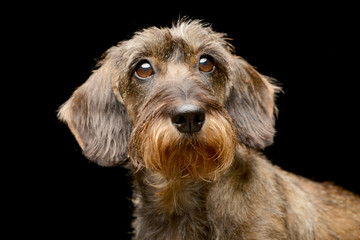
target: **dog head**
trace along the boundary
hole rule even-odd
[[[233,47],[226,41],[225,34],[217,33],[199,21],[181,21],[171,28],[160,28],[152,27],[136,33],[132,39],[121,42],[107,51],[100,62],[99,67],[59,110],[59,118],[67,123],[83,150],[85,156],[103,166],[110,166],[119,164],[130,156],[136,166],[148,168],[160,172],[169,177],[186,176],[214,177],[218,173],[222,172],[231,165],[237,143],[261,150],[272,143],[274,134],[275,93],[279,88],[272,84],[271,80],[259,73],[243,59],[233,54]]]

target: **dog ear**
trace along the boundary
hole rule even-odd
[[[60,107],[58,115],[59,119],[67,123],[82,149],[85,156],[89,159],[103,166],[113,166],[125,161],[128,157],[128,147],[129,137],[132,130],[132,126],[129,120],[120,96],[114,94],[112,86],[113,79],[119,76],[117,73],[116,63],[106,56],[100,68],[93,73],[86,82],[75,91],[69,100]]]
[[[277,111],[274,101],[275,93],[281,89],[273,84],[272,83],[271,79],[264,76],[259,73],[249,64],[244,60],[234,55],[230,63],[230,79],[227,93],[226,108],[233,120],[233,123],[237,130],[239,141],[251,147],[258,149],[262,149],[272,144],[275,132],[274,125],[275,119],[274,115]]]

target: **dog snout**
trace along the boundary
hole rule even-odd
[[[178,106],[177,106],[174,111],[171,112],[170,115],[172,123],[180,133],[195,133],[200,131],[205,121],[205,111],[201,106],[194,104],[183,104]]]

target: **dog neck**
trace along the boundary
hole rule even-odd
[[[211,181],[206,181],[202,179],[192,179],[188,178],[173,180],[166,179],[160,173],[152,172],[144,168],[135,173],[135,189],[133,197],[133,202],[135,206],[135,220],[134,225],[138,226],[134,235],[142,236],[154,232],[153,239],[184,239],[183,235],[188,239],[210,239],[211,231],[215,229],[224,229],[224,232],[230,226],[240,226],[249,219],[252,219],[252,215],[264,202],[263,193],[266,193],[271,187],[268,170],[264,172],[259,170],[271,168],[270,164],[254,150],[250,149],[246,149],[238,147],[232,165],[229,169],[215,180]],[[242,228],[232,229],[241,235]],[[160,238],[160,236],[167,236],[167,238]]]
[[[158,210],[160,214],[173,215],[182,215],[183,212],[196,208],[205,201],[207,189],[211,183],[200,179],[192,179],[188,178],[176,179],[167,179],[157,172],[150,172],[146,170],[141,170],[141,172],[136,173],[136,177],[138,189],[140,192],[142,200],[154,206]]]
[[[236,153],[235,159],[232,167],[229,168],[229,171],[218,177],[218,179],[210,181],[202,178],[191,178],[167,179],[159,173],[145,169],[143,169],[135,173],[136,185],[138,192],[143,200],[148,204],[153,204],[155,209],[156,209],[162,213],[170,215],[181,215],[186,212],[190,212],[194,210],[198,211],[200,207],[205,209],[207,198],[209,191],[212,187],[225,179],[234,178],[238,178],[233,182],[238,182],[239,179],[244,179],[238,184],[246,183],[252,168],[255,163],[247,159],[248,150],[238,147]]]

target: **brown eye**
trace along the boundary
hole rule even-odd
[[[142,62],[141,62],[136,69],[135,73],[136,77],[140,78],[141,79],[145,79],[149,77],[153,74],[153,69],[150,63],[146,61]]]
[[[215,67],[213,62],[212,58],[208,56],[203,56],[205,57],[201,57],[199,61],[199,70],[205,72],[209,72],[213,71]]]

